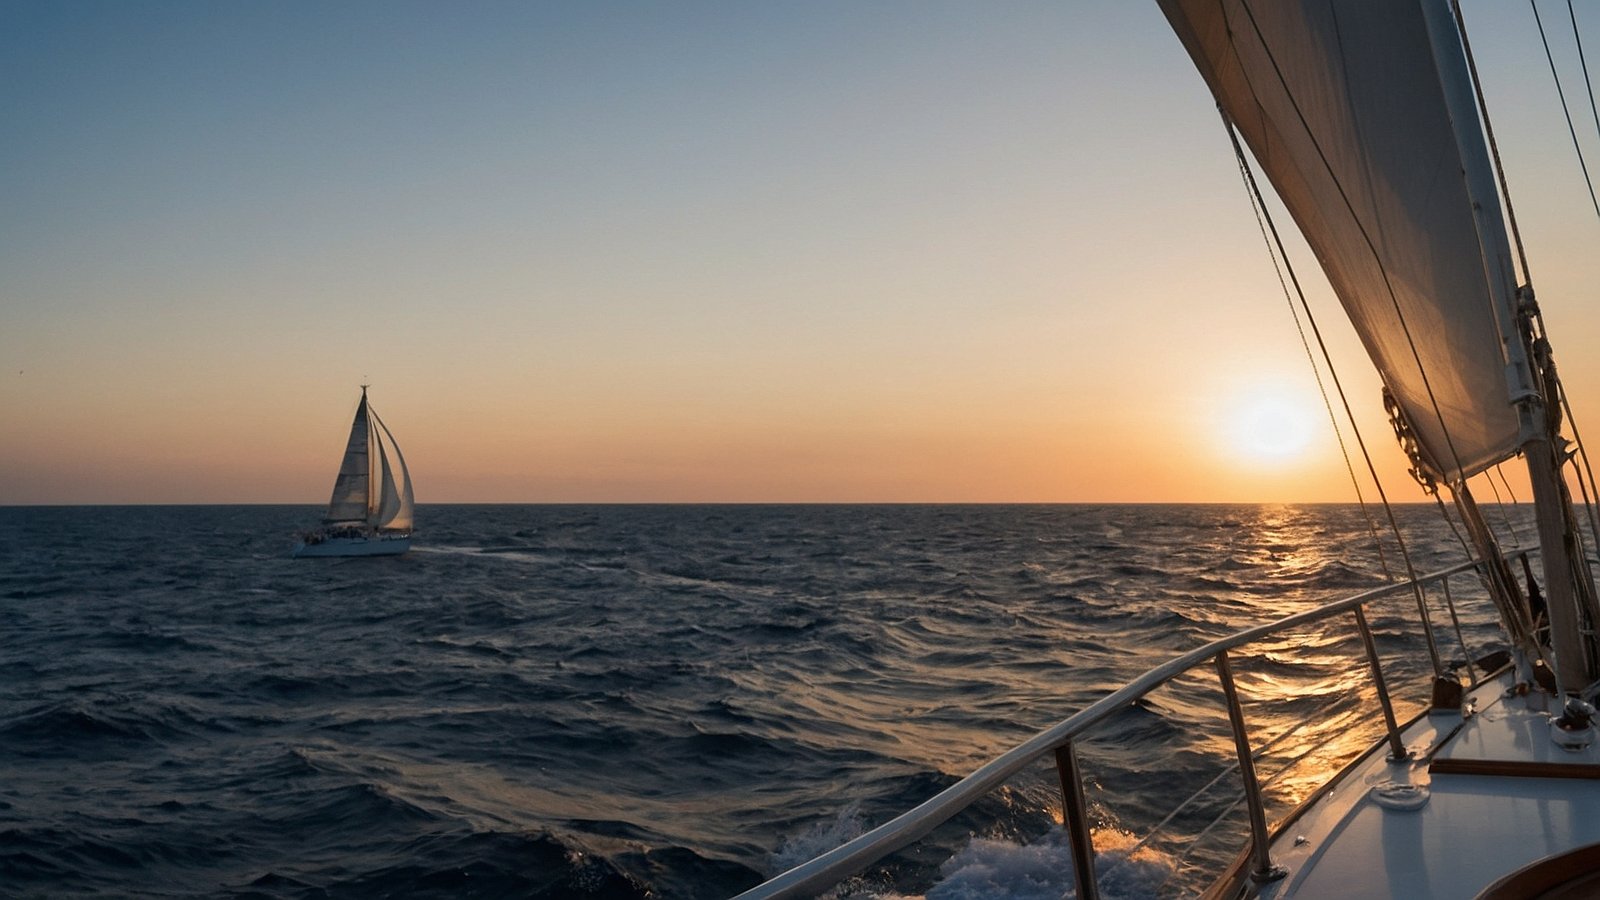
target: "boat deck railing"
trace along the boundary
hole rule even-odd
[[[1378,587],[1218,639],[1153,668],[1127,684],[999,756],[920,805],[842,845],[738,895],[734,900],[769,900],[809,897],[833,886],[925,836],[1040,759],[1052,755],[1061,781],[1063,816],[1079,900],[1097,899],[1094,847],[1075,741],[1083,734],[1181,675],[1207,665],[1213,666],[1226,705],[1249,822],[1248,873],[1259,882],[1279,876],[1269,854],[1270,837],[1261,787],[1254,764],[1256,755],[1235,684],[1230,654],[1238,648],[1339,616],[1350,615],[1365,652],[1373,687],[1382,708],[1391,756],[1403,759],[1406,750],[1365,608],[1384,599],[1440,585],[1456,633],[1471,664],[1449,586],[1449,578],[1479,569],[1476,559],[1405,581]],[[1507,554],[1506,559],[1525,559],[1537,550],[1523,549]]]

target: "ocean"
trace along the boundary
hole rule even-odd
[[[293,560],[293,534],[320,517],[312,506],[0,507],[0,894],[6,897],[449,898],[724,898],[896,815],[1154,664],[1209,640],[1385,582],[1366,522],[1357,506],[1068,505],[422,505],[413,552],[401,558]],[[1106,723],[1080,745],[1106,898],[1188,895],[1243,836],[1233,747],[1211,669],[1181,679]],[[1344,622],[1241,652],[1235,662],[1276,814],[1302,800],[1318,777],[1380,734],[1355,631]],[[1054,768],[1046,761],[917,844],[844,886],[839,896],[1057,900],[1072,884]],[[1387,674],[1408,713],[1427,695],[1414,600],[1399,598],[1372,611]],[[1497,646],[1498,634],[1470,584],[1455,582],[1463,645],[1441,604],[1432,609],[1441,652],[1455,662]],[[1397,509],[1418,572],[1460,560],[1460,546],[1431,506]],[[1500,527],[1533,540],[1518,510]],[[1313,771],[1266,774],[1287,759]],[[1155,840],[1136,839],[1169,815]]]

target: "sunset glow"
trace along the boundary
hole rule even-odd
[[[949,5],[880,4],[636,6],[517,3],[448,10],[425,4],[9,4],[0,10],[0,101],[12,139],[0,151],[0,503],[321,502],[362,382],[405,445],[420,501],[963,501],[1350,500],[1348,477],[1332,457],[1319,403],[1216,391],[1213,385],[1307,378],[1306,364],[1209,93],[1153,3]],[[1600,277],[1595,225],[1578,190],[1544,188],[1571,166],[1544,136],[1566,130],[1540,73],[1527,65],[1525,17],[1479,1],[1466,11],[1516,39],[1480,55],[1509,168],[1533,188],[1517,202],[1532,259],[1558,354],[1600,338],[1600,313],[1580,300]],[[1405,478],[1361,350],[1305,257],[1299,261],[1383,471]],[[1600,357],[1558,356],[1581,423],[1600,389]]]
[[[1263,385],[1238,398],[1234,417],[1226,423],[1231,443],[1241,456],[1253,462],[1270,463],[1288,463],[1302,457],[1311,444],[1315,433],[1317,407],[1306,398],[1268,385]]]

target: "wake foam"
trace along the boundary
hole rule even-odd
[[[849,882],[828,896],[846,900],[1068,900],[1076,897],[1074,865],[1066,833],[1058,828],[1025,845],[1007,840],[976,837],[939,867],[939,880],[923,894],[910,895],[870,888]],[[1095,862],[1100,897],[1104,900],[1142,900],[1163,895],[1179,866],[1172,858],[1147,847],[1141,848],[1133,836],[1110,828],[1094,832]],[[859,834],[862,826],[853,805],[831,823],[822,823],[783,845],[773,862],[784,871]]]
[[[1071,851],[1064,830],[1056,829],[1032,843],[1021,845],[1007,841],[976,838],[941,867],[941,881],[925,894],[926,900],[1062,900],[1076,895]],[[1112,900],[1155,897],[1177,868],[1174,861],[1154,850],[1138,848],[1134,837],[1112,829],[1094,833],[1095,863],[1101,897]]]
[[[852,802],[837,814],[834,819],[817,822],[800,834],[784,840],[771,859],[771,869],[775,874],[787,871],[792,868],[833,849],[861,835],[865,829],[861,818],[859,802]]]

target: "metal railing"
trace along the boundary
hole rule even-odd
[[[1268,827],[1250,739],[1232,675],[1229,651],[1313,623],[1351,612],[1370,667],[1374,687],[1381,704],[1392,758],[1404,758],[1406,753],[1376,647],[1364,610],[1370,603],[1442,582],[1452,621],[1457,619],[1447,579],[1479,567],[1476,559],[1404,582],[1389,584],[1221,638],[1153,668],[1127,684],[1003,754],[910,811],[838,847],[737,896],[734,900],[778,900],[813,896],[920,839],[1047,754],[1053,754],[1062,786],[1063,817],[1073,858],[1078,900],[1095,900],[1098,896],[1094,871],[1094,851],[1074,739],[1174,679],[1208,663],[1213,663],[1223,692],[1238,759],[1250,829],[1250,878],[1261,883],[1283,875],[1270,860]],[[1524,549],[1505,555],[1508,560],[1536,552]],[[1472,657],[1461,638],[1469,666]]]

